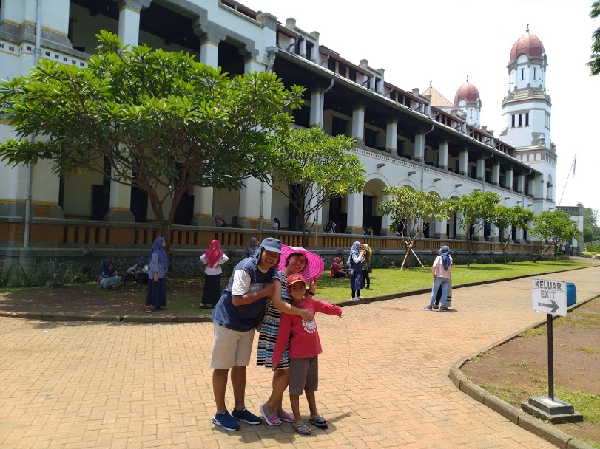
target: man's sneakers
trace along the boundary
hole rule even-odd
[[[234,409],[231,414],[227,410],[221,413],[217,413],[212,419],[212,422],[228,431],[237,431],[240,427],[237,421],[241,421],[251,425],[258,425],[262,423],[262,419],[254,415],[245,408],[240,411]]]
[[[225,412],[214,414],[216,415],[212,418],[212,422],[228,431],[237,431],[240,427],[236,420],[230,415],[228,411],[223,411]]]
[[[251,425],[258,425],[262,423],[262,419],[256,416],[250,412],[244,407],[241,411],[233,410],[232,415],[236,420],[244,422]]]

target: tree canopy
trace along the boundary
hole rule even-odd
[[[505,262],[509,261],[508,260],[506,249],[511,239],[504,239],[504,230],[508,231],[512,228],[520,228],[526,230],[530,229],[528,222],[533,219],[535,213],[520,206],[509,207],[501,205],[497,205],[490,219],[491,223],[492,223],[499,228],[499,233],[498,237],[504,254]]]
[[[472,259],[472,244],[474,236],[484,227],[486,222],[491,222],[494,216],[496,206],[500,201],[499,195],[493,192],[472,191],[469,195],[464,195],[458,198],[452,199],[450,203],[451,210],[459,213],[458,220],[459,225],[463,230],[467,236],[469,243],[469,264]]]
[[[384,188],[383,193],[385,200],[377,206],[380,213],[390,215],[390,228],[399,230],[407,236],[407,251],[402,266],[403,268],[410,253],[417,257],[413,250],[414,244],[414,240],[423,234],[425,223],[431,221],[442,221],[448,219],[448,202],[439,197],[436,193],[419,190],[414,190],[406,186],[389,186]],[[410,228],[411,233],[407,232]]]
[[[239,189],[245,177],[253,176],[264,181],[271,172],[274,159],[274,136],[288,132],[292,121],[283,108],[299,106],[304,88],[294,85],[288,90],[273,73],[253,73],[231,78],[225,73],[199,62],[185,52],[167,52],[142,45],[130,48],[121,44],[118,36],[104,31],[98,37],[100,45],[84,69],[43,59],[30,75],[3,82],[0,86],[0,109],[19,137],[0,144],[0,157],[6,162],[14,164],[51,159],[55,173],[66,175],[83,169],[101,173],[117,182],[138,187],[147,192],[155,215],[167,234],[182,195],[194,185],[218,188]],[[163,211],[163,204],[170,198],[172,207],[166,215]],[[104,159],[108,160],[112,169],[110,173],[105,172]],[[40,136],[32,142],[30,135]]]
[[[534,226],[532,230],[533,234],[539,236],[541,240],[545,242],[544,248],[542,250],[542,254],[546,252],[548,248],[554,246],[556,252],[556,245],[561,241],[569,243],[580,234],[576,224],[566,212],[558,210],[552,211],[544,211],[534,218]]]
[[[335,198],[362,191],[365,183],[365,171],[358,157],[350,152],[354,147],[354,139],[341,135],[331,137],[318,128],[295,128],[288,134],[277,137],[276,154],[278,164],[273,173],[273,189],[280,192],[289,199],[290,207],[294,208],[302,220],[303,245],[307,245],[307,230],[311,229],[314,223],[310,223],[311,218],[326,203]]]
[[[598,75],[600,72],[600,27],[595,30],[592,36],[592,45],[591,47],[592,53],[590,57],[591,58],[587,65],[590,67],[590,71],[591,75]],[[590,16],[592,19],[596,18],[600,16],[600,0],[595,0],[592,5]]]

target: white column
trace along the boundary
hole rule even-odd
[[[396,153],[397,149],[397,132],[398,120],[389,120],[386,124],[386,151],[392,153]]]
[[[491,226],[490,224],[490,241],[494,241],[495,242],[499,240],[499,228],[496,226],[492,224]]]
[[[310,118],[309,126],[314,126],[322,128],[323,124],[323,111],[322,96],[320,90],[315,90],[311,92]]]
[[[110,184],[109,203],[109,209],[104,218],[106,221],[117,222],[132,222],[136,220],[130,210],[131,192],[131,186],[119,183],[111,180]],[[114,168],[111,170],[112,176],[116,176]]]
[[[443,220],[441,221],[436,221],[435,223],[435,227],[434,238],[437,239],[444,239],[448,238],[446,233],[447,227],[447,220]]]
[[[133,46],[138,46],[139,35],[140,15],[142,8],[150,6],[151,0],[120,0],[118,5],[119,9],[118,34],[123,44]]]
[[[476,174],[476,178],[481,181],[481,180],[485,180],[485,159],[486,158],[482,157],[477,160]]]
[[[513,170],[512,168],[508,168],[505,174],[505,183],[504,187],[510,190],[512,190],[513,186]]]
[[[461,240],[465,240],[467,239],[467,235],[464,229],[460,224],[462,219],[462,215],[458,212],[456,213],[457,217],[456,238]]]
[[[363,212],[363,197],[362,193],[354,193],[348,196],[347,200],[348,204],[347,223],[346,233],[353,234],[362,234],[362,230],[363,222],[362,224]]]
[[[199,226],[214,226],[213,200],[214,192],[213,187],[207,187],[193,186],[194,204],[194,210],[191,224]],[[205,64],[214,68],[218,68],[218,44],[210,40],[203,40],[200,46],[200,62]]]
[[[472,240],[479,241],[484,241],[484,227],[482,222],[478,221],[475,226],[475,230],[474,239]]]
[[[304,39],[302,39],[300,43],[300,56],[306,58],[306,40]]]
[[[365,112],[364,108],[354,108],[352,115],[352,132],[351,137],[355,138],[357,141],[364,142],[364,122]]]
[[[243,228],[257,228],[260,214],[260,201],[261,181],[253,177],[252,177],[244,180],[244,187],[240,190],[238,214],[238,224]]]
[[[59,176],[52,172],[52,165],[50,160],[41,160],[34,164],[32,182],[32,204],[33,208],[32,213],[32,217],[57,218],[64,218],[63,211],[58,204],[60,181]]]
[[[522,228],[517,228],[516,233],[516,242],[521,243],[523,243],[523,239],[524,233]]]
[[[443,169],[447,169],[448,167],[448,143],[446,140],[445,142],[441,142],[439,146],[439,150],[438,167]]]
[[[464,175],[468,175],[468,163],[469,165],[468,150],[466,149],[462,150],[460,150],[459,157],[459,174]]]
[[[414,158],[417,162],[422,160],[424,156],[425,146],[425,135],[422,133],[418,133],[420,134],[415,134],[414,143]]]
[[[511,239],[511,228],[510,226],[502,230],[502,237],[503,241],[506,241]]]
[[[492,166],[492,170],[491,183],[495,185],[499,185],[500,175],[500,164],[497,163]]]
[[[272,228],[271,218],[272,198],[272,188],[267,184],[255,178],[251,177],[244,180],[244,187],[240,191],[240,195],[238,213],[238,224],[243,228],[258,228],[262,211],[263,221],[263,229],[268,229]],[[249,59],[245,61],[244,69],[246,73],[261,72],[265,72],[266,66],[253,59]]]
[[[272,204],[273,190],[267,182],[261,182],[261,193],[263,197],[262,204],[263,209],[262,213],[263,219],[263,229],[272,229]]]
[[[21,164],[14,166],[0,164],[0,216],[4,217],[8,217],[12,219],[18,218],[22,220],[25,216],[25,201],[26,195],[27,173],[28,169],[26,165]],[[16,138],[16,135],[11,132],[10,138]],[[0,129],[4,126],[0,124]],[[4,8],[4,3],[1,4]]]
[[[194,200],[193,211],[194,211],[192,220],[190,224],[202,226],[214,226],[213,209],[213,187],[204,187],[194,186],[193,189]]]
[[[118,5],[119,9],[118,34],[123,44],[131,46],[138,46],[139,33],[140,15],[142,8],[150,5],[151,0],[121,0]],[[105,216],[105,220],[110,221],[131,222],[135,220],[133,215],[130,210],[131,186],[121,184],[111,180],[110,184],[109,205],[109,210]]]
[[[201,43],[200,48],[200,62],[205,64],[214,68],[218,68],[218,46],[219,44],[209,40],[206,40]]]
[[[525,175],[519,175],[517,181],[517,190],[519,193],[523,193],[524,192],[525,184]],[[521,206],[526,207],[525,203]]]
[[[263,72],[266,70],[266,66],[263,64],[253,59],[249,59],[245,61],[244,66],[245,73]]]

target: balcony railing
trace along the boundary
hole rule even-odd
[[[34,219],[30,231],[30,242],[32,246],[50,247],[54,246],[67,247],[100,247],[137,248],[150,246],[156,237],[161,236],[162,232],[158,224],[124,223],[110,223],[98,221]],[[302,246],[302,236],[301,232],[265,230],[261,233],[256,229],[204,227],[173,225],[171,229],[171,245],[182,249],[207,248],[213,239],[218,239],[223,247],[245,247],[251,238],[276,237],[289,246]],[[321,233],[317,235],[311,233],[308,238],[307,248],[329,249],[350,248],[355,240],[366,243],[374,249],[384,251],[405,250],[407,241],[404,237]],[[443,239],[425,239],[416,239],[414,249],[418,251],[436,251],[442,245],[448,245],[455,251],[467,251],[469,243],[465,240]],[[23,241],[23,222],[1,222],[0,227],[0,245],[20,246]],[[502,247],[499,242],[485,241],[475,241],[473,249],[478,252],[502,252]],[[524,245],[510,243],[507,251],[522,251],[524,247],[530,252],[542,247],[535,242]]]

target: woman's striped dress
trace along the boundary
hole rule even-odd
[[[281,312],[273,306],[271,301],[269,301],[266,313],[261,324],[257,352],[257,365],[261,365],[272,369],[272,357],[277,337],[280,322]],[[283,271],[279,271],[281,286],[281,292],[283,301],[291,303],[292,299],[287,289],[287,276]],[[284,351],[281,361],[278,366],[279,369],[289,368],[289,341]]]

